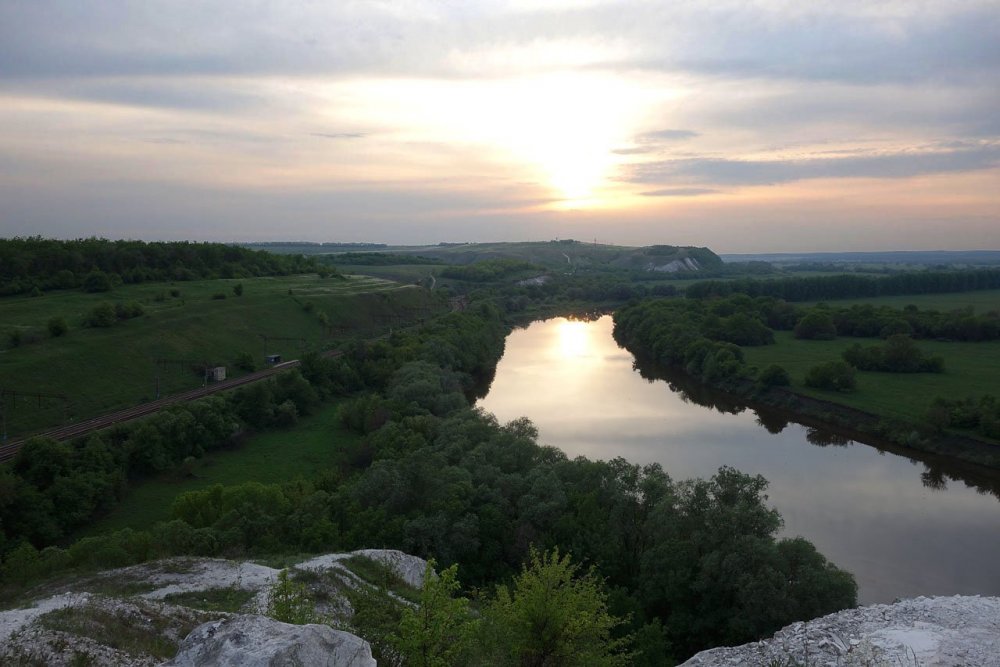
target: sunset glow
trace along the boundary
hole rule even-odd
[[[1000,17],[992,0],[926,6],[900,2],[844,3],[826,9],[768,1],[750,4],[725,1],[663,7],[639,3],[462,3],[461,7],[430,2],[293,5],[269,11],[222,3],[182,8],[168,2],[94,2],[82,13],[67,1],[0,5],[0,132],[0,232],[27,235],[43,227],[56,234],[247,240],[288,236],[308,240],[432,243],[444,240],[584,238],[629,244],[668,243],[709,246],[718,251],[885,248],[890,228],[911,248],[1000,247],[1000,128],[997,124]]]

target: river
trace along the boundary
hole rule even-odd
[[[600,459],[622,457],[633,463],[659,463],[675,479],[711,476],[723,464],[769,479],[768,498],[784,517],[783,535],[806,537],[833,562],[856,575],[861,603],[891,602],[898,597],[963,594],[1000,595],[1000,473],[929,459],[918,460],[790,423],[773,414],[760,414],[691,388],[681,390],[676,382],[643,379],[631,354],[613,341],[610,315],[588,322],[558,318],[537,322],[511,333],[488,394],[478,404],[504,422],[525,415],[538,427],[540,443],[556,446],[568,455]]]

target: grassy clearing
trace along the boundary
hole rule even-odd
[[[298,478],[309,478],[321,470],[337,467],[350,460],[361,443],[360,437],[342,427],[337,417],[337,404],[324,406],[318,413],[302,418],[294,428],[264,432],[251,437],[238,449],[211,452],[198,461],[192,477],[184,477],[178,472],[168,473],[132,484],[123,500],[111,513],[87,526],[77,537],[89,536],[126,528],[142,529],[158,521],[169,519],[171,503],[180,493],[206,488],[215,484],[231,485],[249,481],[265,483],[278,483]]]
[[[888,306],[898,308],[902,308],[910,304],[914,305],[923,310],[930,310],[949,311],[968,307],[972,307],[976,313],[980,314],[1000,309],[1000,290],[983,290],[970,292],[892,296],[835,300],[828,300],[829,304],[839,306],[857,304],[870,304],[874,306]],[[809,306],[817,302],[803,303]]]
[[[69,607],[46,613],[39,618],[39,623],[45,628],[91,639],[100,644],[112,647],[132,656],[143,658],[149,656],[163,660],[175,656],[179,641],[204,620],[198,617],[178,618],[165,615],[156,607],[148,604],[137,610],[106,608],[95,601],[79,607]]]
[[[841,352],[855,343],[866,345],[881,343],[878,339],[839,338],[829,341],[801,340],[794,338],[791,332],[776,332],[776,345],[744,348],[747,362],[762,368],[773,363],[784,367],[791,376],[793,389],[807,395],[829,400],[880,415],[911,420],[920,420],[935,397],[957,398],[978,396],[988,393],[997,394],[1000,388],[1000,341],[978,343],[918,341],[920,349],[931,355],[939,355],[945,359],[945,372],[940,374],[926,373],[907,374],[866,372],[857,372],[857,391],[848,394],[816,390],[804,386],[803,380],[808,369],[820,363],[841,359]]]
[[[226,587],[172,594],[165,596],[162,600],[167,603],[210,612],[216,612],[239,613],[255,597],[256,592],[252,590],[246,590],[234,587]]]
[[[21,331],[23,344],[0,351],[0,377],[6,390],[68,395],[68,407],[59,401],[19,399],[4,405],[9,436],[17,435],[154,399],[157,373],[156,358],[203,361],[226,366],[230,377],[244,373],[233,364],[239,354],[248,352],[260,366],[266,353],[278,353],[287,359],[299,357],[304,350],[335,347],[349,337],[380,335],[391,326],[425,317],[447,308],[429,291],[372,277],[322,278],[314,274],[301,276],[126,285],[108,293],[88,294],[78,291],[53,292],[37,298],[15,297],[0,299],[0,346],[6,346],[9,331]],[[82,323],[97,304],[108,302],[140,302],[146,314],[107,328],[83,328]],[[201,386],[203,374],[191,365],[172,364],[159,369],[161,394],[167,394]],[[63,317],[69,325],[69,333],[56,339],[48,336],[46,324],[53,317]],[[262,335],[303,339],[299,341],[269,339],[266,349]],[[234,296],[233,286],[243,284],[243,296]],[[179,290],[179,297],[171,297],[171,290]],[[226,299],[212,298],[223,293]]]
[[[404,581],[393,568],[383,563],[361,555],[355,555],[344,560],[343,564],[352,572],[368,583],[374,586],[388,590],[401,598],[416,603],[420,601],[420,591]]]

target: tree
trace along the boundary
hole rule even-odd
[[[85,278],[83,284],[84,291],[92,293],[110,291],[112,288],[112,283],[110,278],[104,271],[96,270],[88,274]]]
[[[309,595],[305,585],[288,578],[288,569],[279,572],[277,580],[268,591],[266,612],[267,616],[279,621],[292,624],[303,625],[317,622],[318,618],[315,612],[315,604]]]
[[[846,392],[852,391],[856,388],[855,369],[844,361],[832,361],[815,366],[808,371],[805,377],[805,384],[810,387],[822,389],[828,389]]]
[[[477,627],[477,622],[470,614],[468,598],[454,596],[460,588],[457,578],[457,564],[446,569],[436,576],[434,572],[434,561],[430,560],[425,568],[424,581],[417,608],[408,607],[403,610],[398,635],[392,638],[400,655],[410,667],[448,667],[460,663],[471,648]]]
[[[760,372],[758,378],[758,382],[764,386],[786,386],[790,385],[790,378],[786,370],[778,364],[771,364]]]
[[[794,328],[794,334],[796,338],[804,339],[823,340],[830,340],[836,337],[837,331],[832,317],[829,313],[822,310],[813,309],[801,318]]]
[[[529,562],[514,580],[512,588],[500,586],[493,601],[484,610],[486,643],[492,653],[490,664],[546,667],[569,666],[626,665],[630,656],[624,651],[632,638],[612,638],[612,632],[624,622],[609,612],[603,582],[592,570],[580,575],[579,566],[572,563],[569,555],[560,555],[558,549],[543,554],[532,548]]]

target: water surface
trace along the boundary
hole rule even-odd
[[[594,459],[621,457],[638,464],[659,462],[674,479],[711,476],[723,464],[769,479],[769,498],[785,519],[783,534],[806,536],[827,558],[856,575],[861,603],[890,602],[899,596],[977,594],[1000,595],[1000,479],[1000,474],[928,458],[917,460],[812,430],[776,416],[745,409],[691,386],[686,393],[663,379],[646,380],[634,368],[633,356],[614,342],[610,315],[589,323],[559,318],[535,323],[510,335],[488,394],[479,404],[503,422],[527,415],[539,429],[541,443],[558,447],[571,457],[581,455]],[[718,406],[705,407],[692,398]]]

